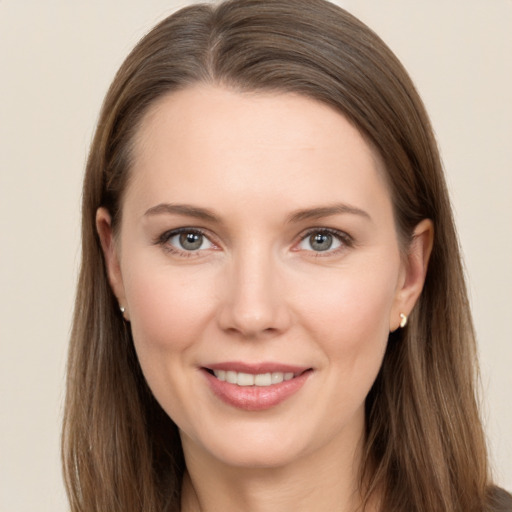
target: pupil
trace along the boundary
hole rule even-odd
[[[180,236],[180,243],[183,248],[187,250],[196,250],[200,248],[202,244],[202,235],[195,233],[182,233]]]
[[[318,233],[311,236],[310,239],[311,246],[314,250],[319,251],[323,251],[327,250],[331,247],[332,243],[332,235],[325,233]]]

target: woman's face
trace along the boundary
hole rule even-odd
[[[110,281],[131,325],[135,347],[145,377],[158,402],[180,428],[186,454],[197,453],[234,466],[268,467],[286,464],[323,450],[331,452],[355,446],[363,433],[365,398],[380,368],[389,333],[398,327],[400,312],[409,313],[422,285],[414,275],[423,273],[410,257],[401,257],[384,170],[376,154],[342,115],[316,101],[293,94],[239,93],[216,87],[198,86],[171,94],[155,104],[143,120],[136,140],[132,176],[124,199],[119,236],[113,240],[108,213],[100,208],[97,221],[107,259]]]

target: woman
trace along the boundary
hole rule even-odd
[[[219,510],[462,511],[511,510],[510,497],[492,486],[474,389],[475,357],[474,337],[452,217],[437,149],[424,108],[403,67],[374,33],[346,12],[322,0],[243,0],[189,7],[164,20],[140,42],[121,67],[107,95],[87,164],[83,201],[83,256],[69,359],[68,390],[63,441],[65,473],[72,510],[214,511]]]

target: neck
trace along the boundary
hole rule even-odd
[[[238,512],[242,510],[249,512],[309,512],[313,510],[320,512],[361,512],[361,498],[359,490],[359,474],[362,452],[362,442],[360,438],[349,445],[342,443],[335,446],[330,443],[313,453],[305,455],[285,466],[258,468],[234,467],[227,465],[212,457],[208,453],[198,451],[196,446],[191,450],[191,441],[182,436],[187,466],[182,492],[182,512]],[[377,512],[378,507],[374,504],[369,506],[364,510]]]

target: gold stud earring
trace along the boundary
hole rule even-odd
[[[404,328],[407,325],[408,319],[407,315],[403,314],[405,313],[400,313],[400,325],[399,323],[400,328]]]

